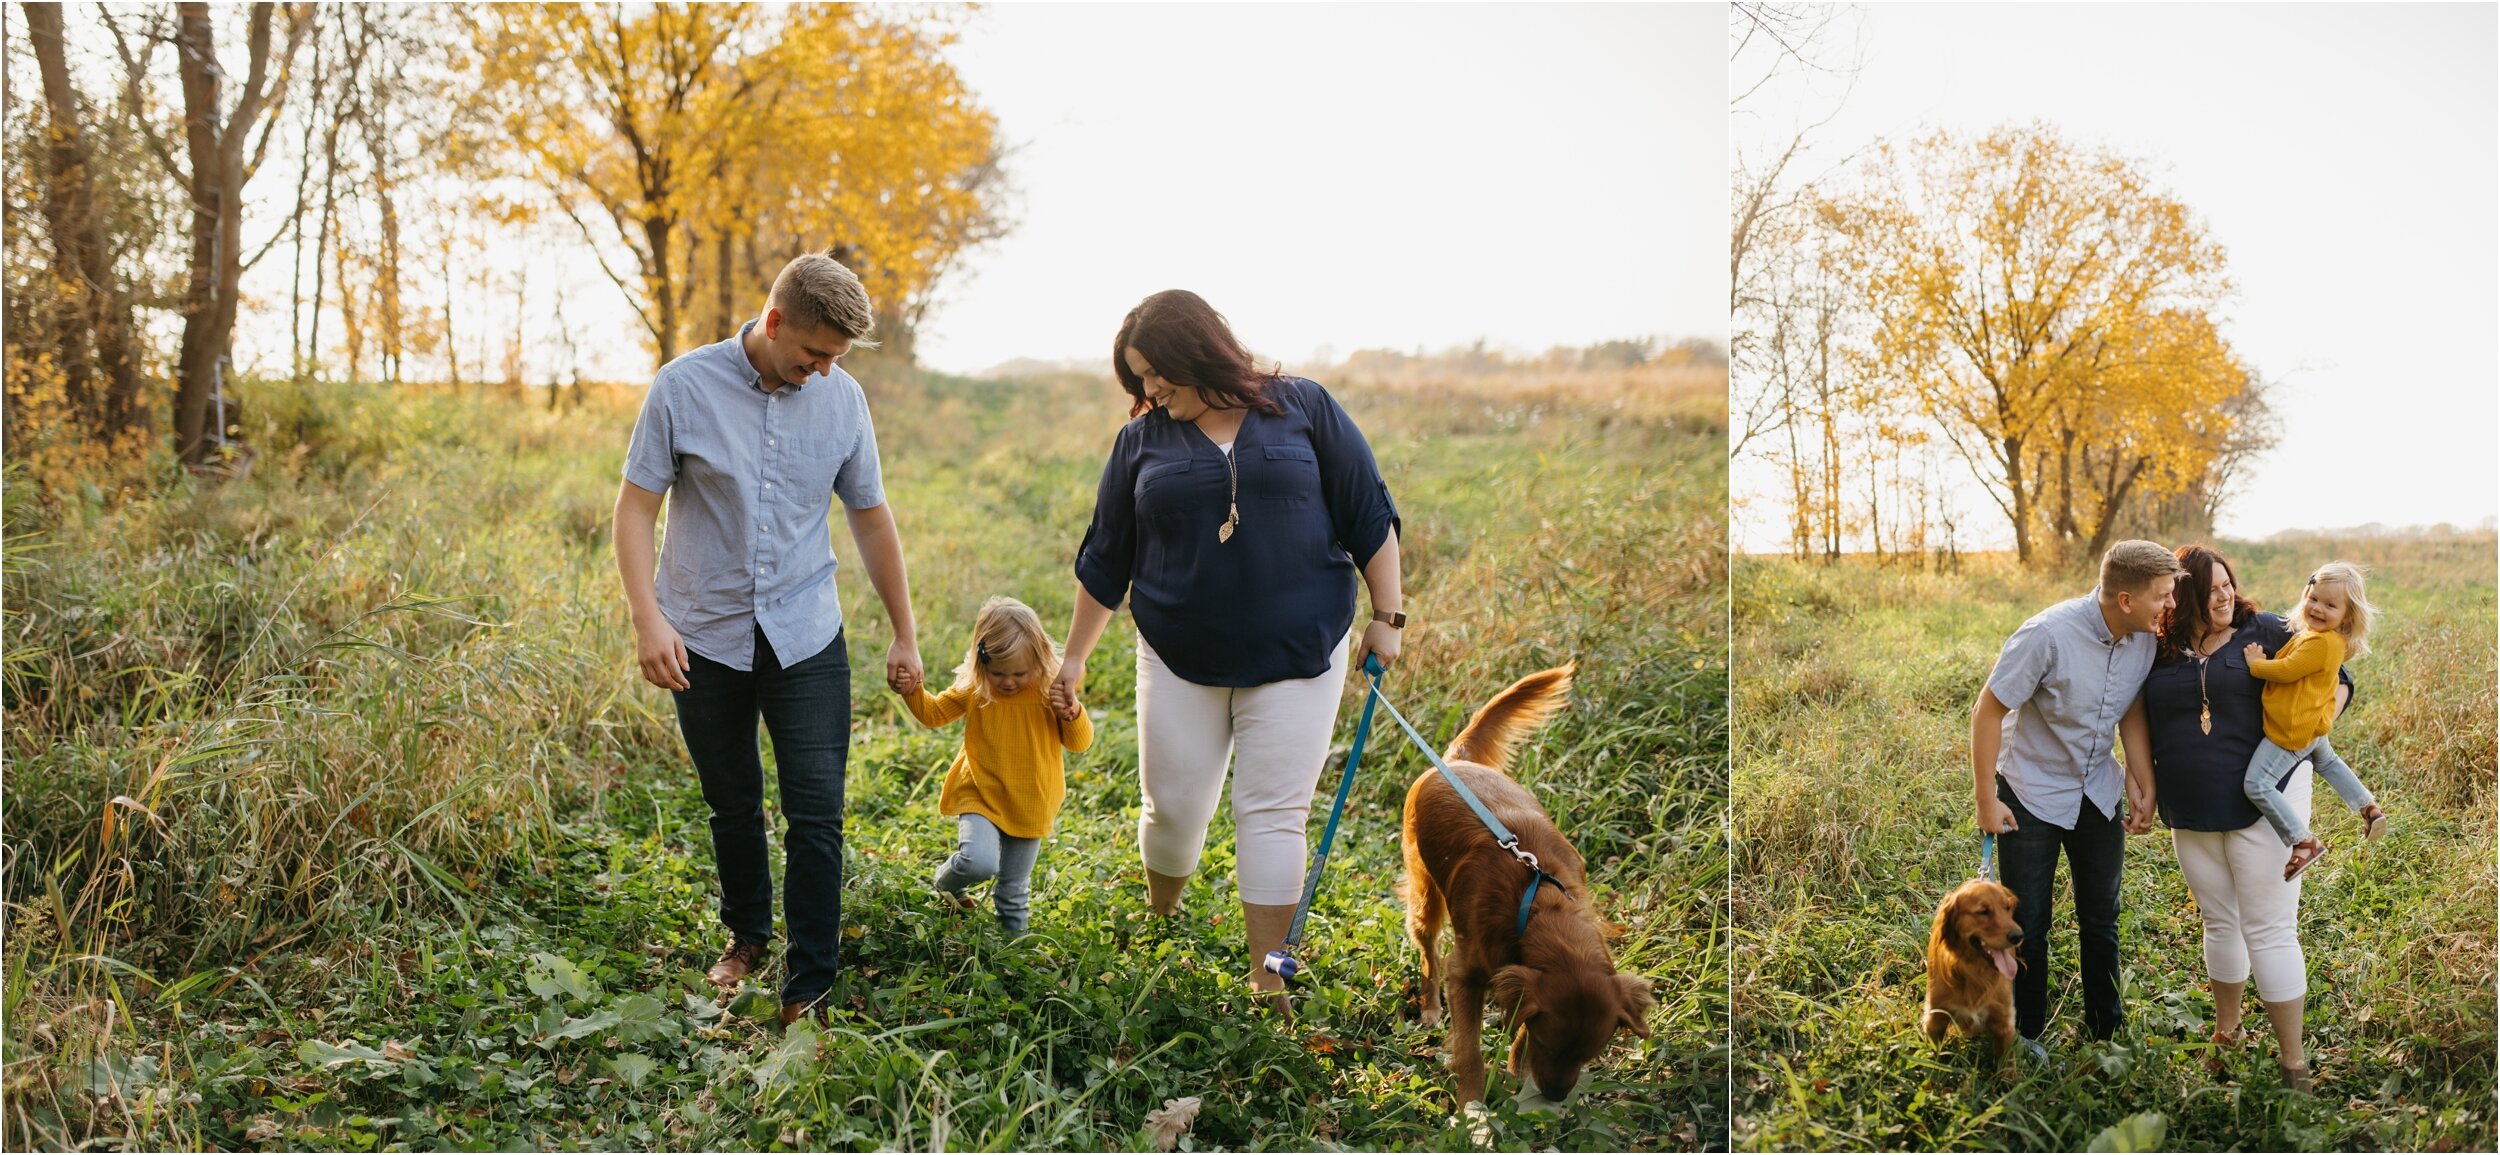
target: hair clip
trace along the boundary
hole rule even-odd
[[[976,641],[977,660],[979,664],[986,665],[990,662],[990,654],[985,642]]]
[[[2314,573],[2308,577],[2306,584],[2309,585],[2314,585],[2318,579],[2318,575]]]

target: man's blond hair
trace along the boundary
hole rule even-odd
[[[2113,597],[2120,593],[2142,593],[2159,577],[2179,575],[2184,572],[2175,555],[2155,542],[2143,540],[2125,540],[2112,545],[2105,553],[2101,563],[2099,583],[2103,597]]]
[[[858,275],[829,256],[813,253],[793,258],[776,277],[770,296],[770,305],[781,312],[783,320],[802,329],[830,330],[852,340],[854,347],[875,348],[878,343],[868,339],[876,323],[874,309]]]

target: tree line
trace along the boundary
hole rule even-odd
[[[569,245],[590,252],[634,317],[654,365],[730,331],[783,261],[802,252],[828,251],[861,273],[879,304],[888,347],[907,359],[913,334],[960,255],[1006,228],[998,126],[945,59],[957,14],[833,4],[275,4],[69,5],[29,2],[9,6],[6,118],[6,428],[12,455],[60,476],[128,476],[162,453],[194,467],[213,461],[223,436],[212,404],[226,387],[238,317],[287,318],[285,371],[297,378],[519,383],[531,260],[498,281],[496,257]],[[510,332],[464,332],[481,316],[512,320]],[[572,347],[559,285],[553,341]]]
[[[1732,177],[1732,454],[1766,462],[1780,478],[1791,554],[1834,559],[1852,545],[1889,558],[1955,557],[1975,515],[1956,501],[1967,475],[1986,502],[1975,516],[2001,520],[2025,563],[2096,554],[2120,536],[2204,536],[2252,460],[2276,435],[2265,382],[2220,333],[2218,315],[2231,290],[2224,252],[2187,205],[2160,189],[2135,159],[2068,141],[2054,126],[2028,123],[1972,133],[1937,130],[1903,141],[1880,141],[1810,180],[1795,176],[1803,132],[1779,154],[1739,158]]]

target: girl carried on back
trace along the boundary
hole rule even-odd
[[[968,907],[974,903],[961,892],[974,883],[994,878],[993,899],[1000,926],[1011,934],[1023,933],[1029,924],[1029,880],[1041,839],[1048,834],[1064,797],[1063,752],[1086,751],[1094,735],[1084,707],[1075,703],[1063,716],[1045,700],[1044,690],[1058,674],[1060,655],[1033,610],[1013,598],[992,597],[977,612],[972,646],[951,687],[933,697],[914,681],[899,690],[906,706],[922,724],[934,728],[965,720],[963,741],[943,784],[939,811],[958,820],[958,848],[938,869],[934,882],[941,894]]]
[[[2244,781],[2245,794],[2293,851],[2283,876],[2289,881],[2318,860],[2327,847],[2288,805],[2277,784],[2304,759],[2364,820],[2364,840],[2377,839],[2387,828],[2387,816],[2326,738],[2336,712],[2337,673],[2343,662],[2364,656],[2368,650],[2366,639],[2374,609],[2366,599],[2361,569],[2340,560],[2321,567],[2311,575],[2291,618],[2296,633],[2270,660],[2253,641],[2243,651],[2252,674],[2266,683],[2262,691],[2264,739],[2253,754]]]

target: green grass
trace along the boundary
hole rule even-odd
[[[1137,1148],[1146,1113],[1171,1097],[1201,1096],[1194,1147],[1464,1149],[1435,1032],[1412,1025],[1416,966],[1397,899],[1397,808],[1421,758],[1368,756],[1310,932],[1313,973],[1291,1022],[1251,1011],[1224,815],[1177,923],[1148,919],[1133,839],[1137,806],[1130,633],[1116,622],[1088,677],[1102,737],[1071,769],[1067,806],[1035,874],[1034,934],[1017,939],[929,901],[925,880],[953,841],[935,799],[955,735],[912,725],[874,679],[887,628],[841,534],[855,676],[846,913],[855,935],[828,1029],[778,1034],[760,996],[717,1007],[699,977],[721,943],[702,807],[665,696],[636,680],[605,527],[636,391],[599,392],[572,414],[439,392],[261,387],[249,394],[259,465],[222,491],[184,487],[117,509],[41,506],[11,486],[5,578],[8,785],[5,1136],[12,1147]],[[1657,980],[1656,1038],[1612,1050],[1562,1117],[1520,1117],[1498,1102],[1486,1137],[1499,1146],[1645,1150],[1725,1144],[1725,677],[1722,429],[1710,422],[1412,386],[1340,394],[1373,441],[1405,517],[1411,630],[1390,691],[1426,732],[1444,735],[1510,679],[1564,659],[1582,662],[1574,704],[1515,767],[1585,854],[1620,967]],[[980,599],[1008,592],[1065,622],[1074,552],[1102,455],[1124,411],[1112,386],[1090,381],[1005,385],[869,369],[889,487],[909,555],[925,661],[951,669]]]
[[[2226,545],[2250,594],[2268,607],[2288,607],[2310,567],[2339,556],[2370,566],[2372,597],[2386,612],[2370,655],[2353,666],[2362,697],[2337,729],[2337,745],[2397,816],[2392,839],[2329,858],[2305,885],[2301,927],[2311,978],[2306,1034],[2323,1083],[2313,1098],[2281,1088],[2263,1018],[2251,1015],[2252,1044],[2220,1079],[2203,1069],[2212,1009],[2202,979],[2201,929],[2165,835],[2130,839],[2120,927],[2129,1028],[2116,1045],[2089,1044],[2080,1033],[2071,915],[2058,923],[2048,1042],[2064,1065],[2000,1082],[1956,1036],[1938,1050],[1915,1027],[1924,992],[1923,944],[1937,901],[1977,867],[1967,750],[1969,708],[2005,637],[2032,612],[2090,586],[2088,574],[2025,572],[1987,556],[1954,575],[1740,557],[1734,569],[1734,1143],[1748,1149],[2079,1150],[2129,1115],[2160,1113],[2171,1150],[2490,1149],[2494,1146],[2494,546],[2486,539],[2430,543],[2322,541]],[[2322,829],[2358,849],[2342,812],[2321,806]]]

